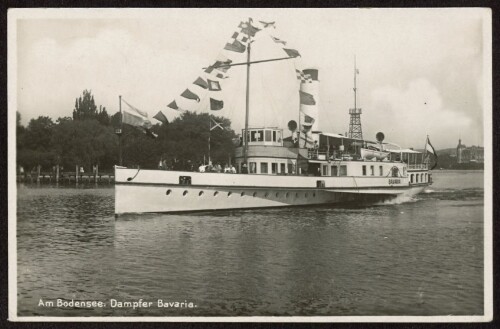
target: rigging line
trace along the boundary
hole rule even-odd
[[[297,57],[281,57],[283,58],[278,58],[262,60],[252,61],[248,62],[244,62],[232,64],[230,64],[214,65],[213,68],[230,67],[243,65],[252,64],[262,63],[267,62],[284,60],[289,59],[294,59]],[[205,69],[207,68],[202,68]]]

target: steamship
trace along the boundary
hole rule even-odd
[[[247,99],[245,127],[242,131],[242,140],[233,157],[237,173],[221,173],[138,169],[115,166],[115,214],[140,213],[167,213],[232,209],[241,209],[369,202],[376,202],[407,198],[422,192],[432,181],[429,165],[429,154],[411,149],[404,149],[395,144],[384,141],[384,133],[378,133],[374,141],[363,139],[360,129],[361,110],[356,103],[356,67],[354,71],[354,108],[350,109],[351,123],[359,123],[350,126],[350,133],[346,135],[318,131],[319,70],[315,69],[296,69],[300,85],[299,123],[290,120],[287,127],[295,133],[285,139],[283,129],[272,127],[249,127],[248,118],[249,110],[248,97],[250,67],[262,61],[251,61],[251,40],[259,29],[249,21],[241,24],[240,35],[233,36],[234,40],[226,49],[246,53],[247,62],[218,61],[207,74],[224,73],[232,66],[245,64],[247,75]],[[289,57],[270,59],[265,61],[294,59],[299,52],[283,48]],[[272,36],[273,40],[281,40]]]

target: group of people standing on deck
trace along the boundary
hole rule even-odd
[[[214,164],[210,164],[208,165],[200,164],[197,171],[201,172],[205,172],[222,173],[230,173],[235,174],[236,170],[234,166],[232,165],[228,165],[224,164],[222,167],[219,162]]]
[[[158,169],[163,170],[186,171],[210,172],[219,173],[237,173],[236,168],[232,165],[216,163],[213,164],[211,163],[207,165],[200,163],[196,166],[196,164],[190,160],[184,160],[174,159],[170,161],[166,161],[166,156],[163,156],[159,161],[158,165]]]

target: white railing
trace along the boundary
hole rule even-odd
[[[428,169],[427,164],[409,164],[408,166],[408,170],[426,170]]]

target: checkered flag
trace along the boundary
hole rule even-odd
[[[234,32],[231,38],[232,40],[230,41],[236,40],[245,45],[247,45],[249,40],[249,36],[244,33],[240,32]]]
[[[312,79],[310,75],[308,74],[303,74],[305,73],[301,70],[296,69],[297,79],[301,81],[301,83],[312,83]]]

